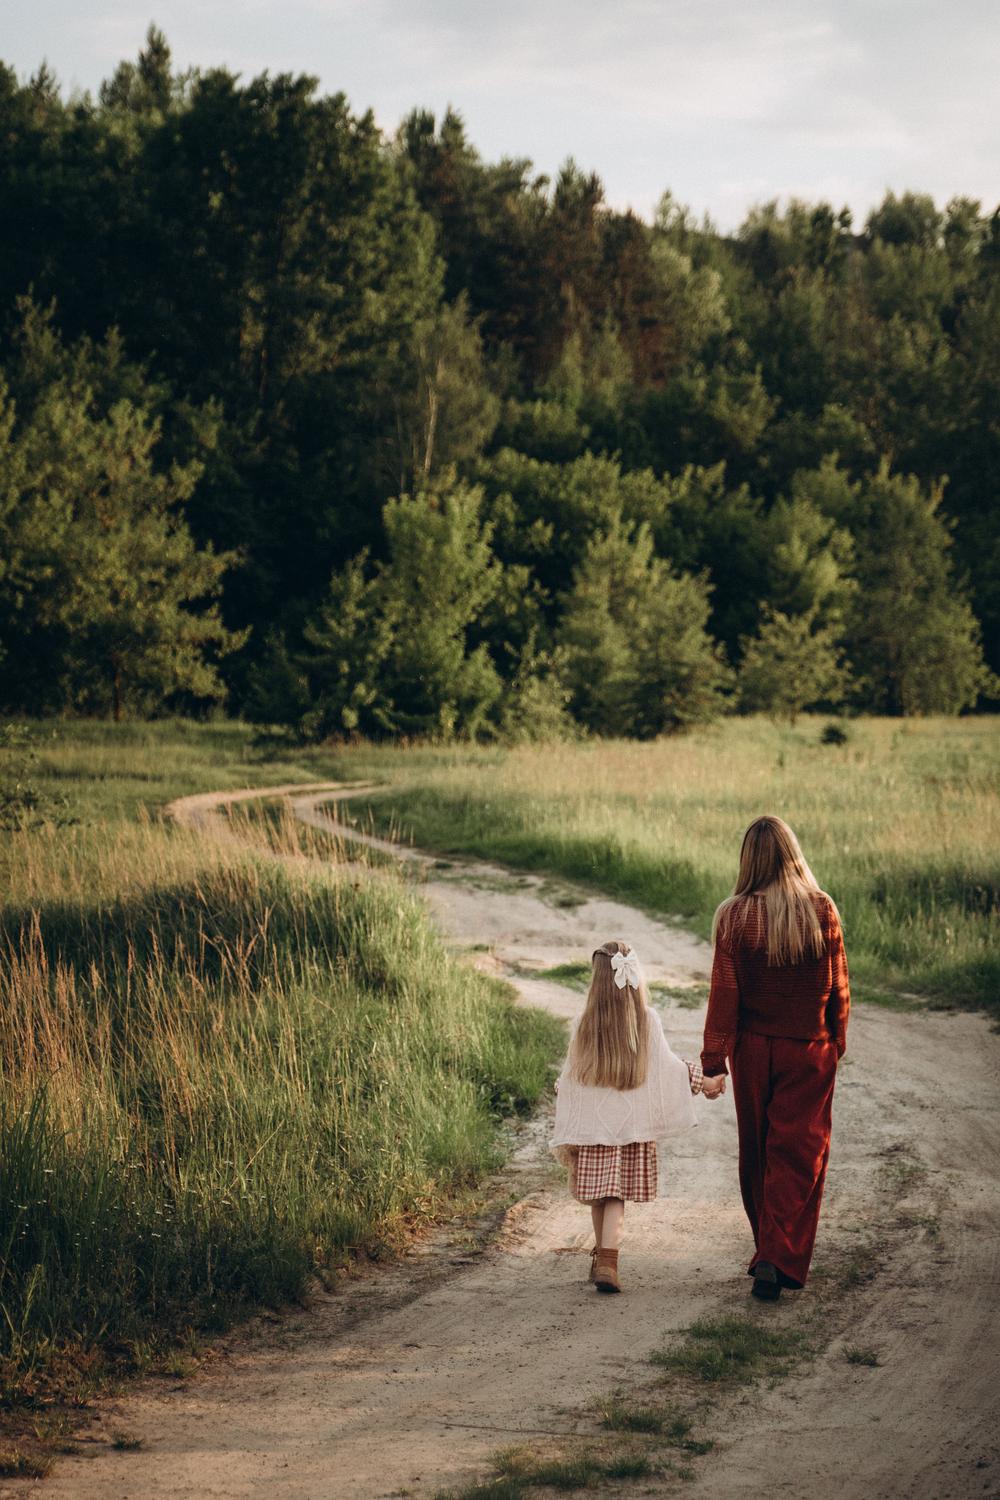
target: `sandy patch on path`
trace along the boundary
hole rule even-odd
[[[699,1127],[663,1150],[665,1197],[630,1213],[622,1265],[626,1296],[599,1299],[584,1282],[590,1218],[545,1171],[544,1128],[530,1131],[509,1180],[521,1173],[533,1190],[510,1211],[496,1245],[468,1258],[442,1243],[409,1257],[357,1294],[316,1298],[307,1335],[289,1347],[240,1352],[173,1392],[147,1386],[110,1408],[101,1420],[105,1434],[123,1428],[144,1440],[140,1452],[117,1453],[95,1443],[96,1457],[61,1461],[45,1493],[82,1500],[273,1496],[296,1500],[433,1494],[438,1487],[479,1477],[491,1451],[537,1435],[592,1431],[587,1399],[648,1376],[645,1359],[668,1335],[700,1315],[747,1309],[747,1280],[740,1274],[751,1248],[735,1179],[735,1127],[730,1096],[715,1104],[699,1101]],[[888,1263],[860,1294],[858,1322],[805,1374],[775,1389],[723,1404],[706,1426],[721,1448],[702,1461],[685,1495],[933,1499],[1000,1494],[1000,1458],[990,1414],[998,1386],[998,1072],[1000,1041],[977,1016],[899,1015],[861,1007],[852,1021],[849,1059],[837,1086],[832,1164],[817,1262],[836,1248],[865,1243],[870,1223],[909,1212],[915,1221]],[[594,943],[616,934],[636,942],[650,977],[688,984],[707,973],[708,949],[694,938],[617,903],[586,898],[570,909],[544,900],[541,881],[470,861],[443,869],[412,851],[437,920],[456,947],[487,946],[478,957],[508,973],[524,999],[572,1015],[582,1002],[572,990],[530,977],[530,971],[588,957]],[[318,803],[335,792],[329,785],[208,794],[174,804],[174,814],[218,835],[218,807],[243,797],[288,794],[302,816],[327,826]],[[676,1051],[697,1055],[703,1012],[667,1006],[663,1014]],[[794,1324],[808,1308],[809,1290],[766,1310],[781,1324]],[[847,1364],[845,1343],[875,1347],[882,1362],[876,1369]],[[920,1165],[905,1178],[906,1196],[899,1197],[900,1161]]]

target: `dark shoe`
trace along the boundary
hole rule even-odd
[[[757,1263],[753,1271],[754,1281],[751,1293],[754,1297],[763,1300],[776,1300],[780,1297],[781,1289],[776,1268],[770,1262],[762,1261]]]

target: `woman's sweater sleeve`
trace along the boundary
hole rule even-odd
[[[737,1034],[739,1006],[739,983],[733,955],[718,937],[715,946],[710,991],[701,1058],[704,1075],[710,1077],[728,1073],[726,1059],[730,1056]]]
[[[848,969],[840,922],[836,911],[832,910],[829,937],[832,976],[831,987],[826,1009],[826,1020],[828,1029],[836,1044],[838,1057],[842,1057],[846,1049],[846,1039],[850,1005],[850,993]]]

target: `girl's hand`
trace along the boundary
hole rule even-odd
[[[725,1093],[726,1087],[726,1079],[725,1075],[720,1075],[716,1077],[704,1077],[702,1085],[702,1092],[705,1097],[709,1099],[714,1099]]]

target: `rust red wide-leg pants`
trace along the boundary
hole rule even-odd
[[[833,1041],[808,1041],[742,1032],[737,1039],[731,1061],[739,1140],[739,1171],[742,1196],[757,1248],[749,1271],[760,1261],[769,1261],[782,1273],[785,1284],[800,1287],[806,1282],[816,1234],[829,1153],[832,1104],[837,1065],[837,1051]]]

